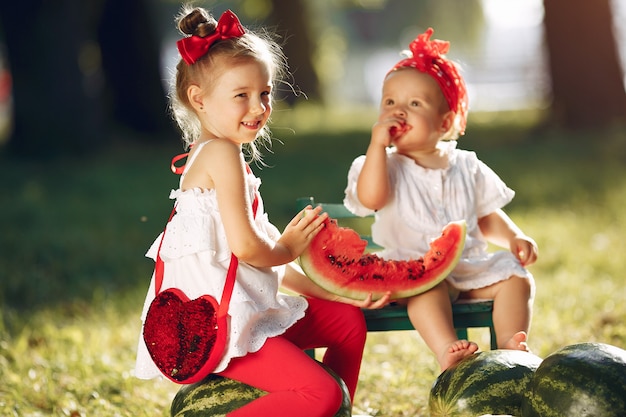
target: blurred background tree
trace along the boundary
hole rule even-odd
[[[291,70],[298,83],[293,87],[298,91],[304,92],[309,99],[318,100],[322,98],[319,81],[313,61],[314,54],[312,37],[310,32],[311,20],[312,15],[305,0],[271,0],[271,10],[268,21],[277,28],[278,33],[284,41],[284,51],[289,60]],[[287,92],[284,97],[289,104],[295,103],[295,96]]]
[[[30,2],[12,1],[0,1],[0,38],[4,40],[9,70],[12,76],[13,108],[12,130],[8,143],[8,152],[38,157],[91,152],[110,140],[119,127],[132,131],[134,139],[150,133],[152,140],[173,129],[164,114],[166,107],[165,96],[159,72],[160,63],[159,34],[152,21],[149,0],[91,0],[87,2],[79,0],[50,1],[35,0]]]
[[[587,128],[600,127],[617,122],[626,122],[626,95],[624,89],[624,72],[620,65],[618,46],[614,34],[610,0],[596,0],[592,2],[581,0],[544,0],[546,39],[553,97],[550,110],[550,121],[557,126],[572,128]]]
[[[5,149],[11,153],[34,156],[89,152],[115,139],[160,141],[176,135],[167,114],[165,71],[168,56],[173,59],[174,24],[173,18],[182,3],[170,0],[70,0],[54,1],[35,0],[30,2],[0,1],[0,40],[5,43],[7,67],[12,77],[11,128]],[[397,51],[405,47],[416,34],[430,26],[435,27],[435,37],[450,40],[453,46],[450,56],[462,62],[472,62],[479,45],[493,41],[485,31],[485,10],[495,7],[514,7],[515,2],[499,4],[497,0],[421,0],[233,0],[228,2],[208,1],[198,3],[218,14],[227,8],[235,9],[247,26],[268,26],[282,35],[294,78],[294,89],[303,91],[311,101],[332,107],[345,98],[349,88],[353,103],[374,106],[371,93],[380,86],[381,77],[369,79],[362,66],[389,68],[384,62],[398,60]],[[545,80],[539,79],[535,88],[543,89],[550,125],[564,128],[599,127],[626,120],[626,94],[610,6],[624,1],[544,0],[545,47],[527,58],[527,67],[545,74]],[[484,77],[479,59],[468,67],[467,79],[470,83]],[[287,105],[295,105],[306,97],[285,95]],[[510,65],[489,77],[501,77],[516,69]],[[512,54],[517,45],[511,44]]]

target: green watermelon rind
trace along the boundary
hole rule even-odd
[[[421,278],[414,281],[414,287],[406,288],[405,282],[402,283],[403,289],[385,287],[375,288],[357,288],[356,281],[349,282],[349,285],[338,285],[329,277],[317,271],[313,259],[314,255],[310,247],[301,254],[299,260],[301,266],[305,274],[314,282],[325,290],[337,295],[356,300],[364,300],[371,292],[372,300],[376,300],[382,297],[389,291],[391,291],[390,299],[398,299],[405,298],[420,294],[431,289],[447,278],[447,277],[457,265],[460,259],[464,248],[466,235],[466,223],[464,220],[452,222],[445,226],[442,232],[448,230],[458,232],[458,239],[455,246],[451,251],[454,255],[452,256],[448,253],[444,255],[447,262],[444,267],[439,267],[438,273],[429,279]],[[386,259],[390,262],[395,261]]]
[[[447,416],[464,417],[473,417],[481,415],[507,415],[520,416],[522,404],[535,370],[540,366],[542,359],[531,353],[522,351],[502,349],[477,353],[466,358],[454,366],[441,373],[431,387],[429,398],[430,417],[443,417]]]
[[[241,407],[258,398],[266,394],[266,392],[261,390],[234,380],[215,375],[210,375],[201,382],[182,386],[175,396],[170,407],[170,412],[172,417],[213,417],[224,416],[229,412]]]
[[[525,400],[522,411],[524,417],[552,417],[573,416],[626,417],[626,350],[608,344],[588,342],[566,346],[546,357],[536,372],[529,386],[530,394]]]

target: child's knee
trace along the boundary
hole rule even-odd
[[[508,285],[514,287],[516,291],[523,295],[530,300],[533,296],[534,292],[534,283],[531,279],[515,276],[511,276],[508,281]]]
[[[367,329],[363,313],[360,308],[343,303],[320,300],[316,300],[314,304],[310,304],[311,312],[317,316],[317,321],[321,327],[325,329],[327,340],[332,340],[332,344],[338,344],[343,345],[349,342],[352,347],[356,343],[364,345],[367,333]]]
[[[327,393],[328,397],[328,410],[329,414],[323,414],[326,415],[334,415],[339,409],[343,403],[343,399],[344,393],[338,382],[333,379],[334,385],[333,383],[332,388],[329,388]]]
[[[309,379],[304,382],[307,385],[302,387],[301,394],[315,400],[315,404],[310,407],[316,407],[315,414],[324,415],[334,415],[343,403],[343,390],[337,381],[323,368],[319,367],[320,373],[317,378],[310,374]]]
[[[343,317],[345,318],[347,328],[355,335],[360,335],[365,339],[367,331],[367,327],[363,313],[360,308],[348,305],[344,305],[347,307],[343,313]]]

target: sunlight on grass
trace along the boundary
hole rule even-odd
[[[139,332],[139,323],[136,311],[121,314],[119,302],[102,300],[91,303],[75,302],[63,307],[46,309],[32,315],[25,321],[17,320],[20,329],[11,341],[5,339],[0,346],[0,373],[6,386],[0,389],[0,415],[5,416],[140,416],[169,416],[169,405],[177,387],[169,381],[140,381],[132,375]]]
[[[382,332],[384,333],[369,333],[363,362],[359,387],[355,400],[355,404],[357,408],[373,416],[404,416],[427,415],[427,404],[425,394],[438,374],[436,360],[420,337],[416,332]]]
[[[68,178],[60,167],[68,161],[44,164],[4,161],[0,169],[7,183],[1,195],[5,213],[0,245],[4,275],[0,285],[0,376],[0,416],[139,417],[169,416],[169,404],[179,387],[166,380],[140,381],[132,375],[140,326],[139,317],[152,266],[142,255],[163,226],[172,203],[166,197],[178,179],[166,171],[176,145],[150,150],[129,148],[73,164],[82,175]],[[626,279],[624,272],[626,217],[626,144],[623,131],[536,134],[522,120],[483,123],[477,118],[460,146],[474,150],[519,193],[506,212],[539,244],[540,260],[531,269],[538,285],[529,344],[534,353],[543,357],[565,345],[593,341],[626,348]],[[374,120],[370,111],[334,112],[298,110],[291,114],[277,113],[278,126],[300,125],[290,139],[268,159],[277,167],[258,172],[264,181],[262,191],[270,218],[280,226],[290,219],[297,196],[314,195],[325,200],[341,198],[349,162],[366,147],[369,127]],[[416,332],[369,333],[355,404],[355,412],[387,417],[426,416],[429,389],[438,373],[436,360]],[[470,330],[470,337],[486,350],[490,344],[486,330]]]

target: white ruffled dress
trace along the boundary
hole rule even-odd
[[[170,198],[176,200],[176,214],[167,226],[160,254],[164,262],[164,275],[162,289],[174,287],[181,289],[191,300],[208,293],[220,301],[231,255],[218,208],[215,190],[188,189],[184,191],[178,189],[171,192]],[[257,268],[240,261],[236,281],[229,308],[230,321],[229,326],[230,334],[223,358],[214,372],[224,371],[231,359],[244,356],[249,352],[258,351],[268,338],[282,334],[299,319],[303,317],[308,304],[304,297],[281,295],[278,291],[286,267]],[[136,377],[148,379],[162,375],[151,359],[141,334],[139,340],[135,372]],[[258,196],[259,203],[255,220],[258,229],[272,239],[277,239],[280,233],[269,221],[264,211],[262,199]],[[246,178],[251,202],[261,182],[250,172]],[[144,304],[142,322],[155,295],[153,275]],[[157,250],[163,234],[160,234],[145,256],[156,259]],[[190,167],[194,158],[188,161],[185,171]],[[194,157],[198,154],[204,143],[199,145]]]
[[[444,226],[450,222],[465,219],[467,223],[466,245],[460,261],[447,280],[457,292],[485,287],[513,276],[525,277],[535,284],[531,273],[523,267],[511,252],[507,250],[488,252],[488,245],[478,226],[478,219],[503,207],[511,201],[515,194],[488,166],[478,159],[474,152],[456,149],[456,141],[439,143],[449,157],[449,166],[444,169],[425,169],[411,159],[396,152],[395,147],[387,150],[387,163],[393,194],[391,200],[386,206],[375,213],[375,221],[372,227],[372,239],[385,249],[380,255],[388,259],[407,259],[420,257],[428,251],[430,242],[439,236]],[[363,154],[353,161],[349,171],[344,203],[349,210],[361,217],[374,213],[359,202],[356,190],[357,180],[366,158]]]

